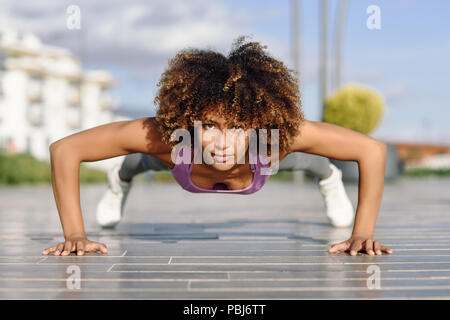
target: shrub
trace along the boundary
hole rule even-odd
[[[12,154],[0,149],[0,184],[10,184],[14,185],[19,184],[51,184],[51,166],[49,162],[36,159],[30,153],[18,153]],[[80,169],[80,183],[107,182],[106,173],[100,170],[86,167],[81,162]]]
[[[384,112],[384,105],[382,96],[372,89],[363,87],[356,84],[351,84],[338,90],[331,96],[325,99],[324,114],[324,122],[335,124],[361,133],[368,134],[377,127]]]

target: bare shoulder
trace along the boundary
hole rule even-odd
[[[127,144],[132,152],[140,152],[150,154],[156,156],[159,154],[171,153],[171,147],[162,141],[162,136],[159,130],[155,117],[147,117],[129,121],[127,125],[122,128],[126,134],[128,140]]]
[[[315,138],[317,140],[319,131],[315,123],[315,122],[304,119],[296,135],[292,137],[290,141],[289,148],[289,153],[294,152],[307,152],[315,142]]]

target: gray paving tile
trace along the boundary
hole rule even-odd
[[[104,255],[106,256],[93,256],[89,257],[83,256],[67,256],[63,257],[59,256],[50,256],[38,264],[62,264],[60,263],[69,264],[85,265],[90,264],[108,264],[123,263],[132,264],[136,263],[143,264],[147,263],[164,264],[168,264],[170,260],[170,256],[162,257],[126,257],[110,256]]]
[[[407,290],[402,289],[398,290],[392,290],[391,288],[384,290],[370,290],[362,288],[345,290],[337,290],[340,288],[319,288],[316,290],[292,289],[259,291],[254,288],[244,291],[232,291],[228,290],[220,291],[212,291],[194,290],[174,289],[162,290],[162,289],[126,291],[96,290],[54,290],[45,292],[39,291],[28,291],[26,292],[9,290],[8,294],[0,293],[0,299],[8,299],[20,297],[24,299],[71,299],[75,300],[82,299],[147,299],[206,300],[228,300],[261,299],[279,300],[296,299],[364,299],[419,299],[450,299],[448,288],[433,288],[429,289],[420,287],[415,289]]]
[[[186,289],[188,284],[188,280],[167,280],[151,281],[148,279],[142,279],[131,281],[103,280],[104,281],[80,279],[80,289],[113,289],[117,290],[126,289],[137,289],[158,288],[162,289],[167,288],[177,288]],[[0,280],[0,290],[13,289],[41,289],[44,291],[48,289],[67,289],[67,279],[62,280],[41,280],[37,281],[21,280]]]
[[[163,271],[147,272],[115,272],[93,271],[86,271],[85,269],[81,269],[80,279],[85,280],[95,280],[138,281],[142,280],[145,281],[173,280],[194,280],[198,279],[209,280],[219,280],[228,279],[229,277],[228,273],[224,272],[167,272]],[[67,280],[69,274],[62,272],[58,272],[43,270],[39,270],[41,271],[32,273],[16,271],[6,271],[1,273],[0,280],[21,281],[46,281]]]
[[[13,270],[17,272],[30,273],[38,273],[42,271],[66,272],[68,267],[72,265],[77,265],[81,267],[82,272],[99,271],[105,272],[111,268],[112,264],[104,264],[100,263],[88,264],[63,263],[55,264],[28,264],[15,263],[11,264],[0,264],[0,273],[6,272],[10,270]]]
[[[80,189],[87,234],[92,240],[107,243],[108,255],[89,254],[80,258],[74,254],[65,257],[41,256],[42,250],[63,240],[51,187],[0,188],[0,299],[289,299],[450,299],[450,202],[448,198],[450,179],[402,179],[386,184],[374,238],[394,250],[394,255],[372,256],[361,254],[354,257],[344,253],[330,255],[327,251],[331,244],[344,240],[351,234],[351,228],[337,229],[331,228],[325,216],[324,205],[317,187],[310,183],[294,184],[269,182],[260,192],[246,197],[198,194],[194,197],[174,185],[151,185],[152,193],[148,193],[148,185],[135,185],[128,200],[124,221],[115,229],[100,229],[95,222],[95,208],[106,187],[85,185]],[[68,267],[73,265],[80,266],[82,288],[78,290],[67,289]],[[368,267],[373,265],[380,267],[381,289],[373,290],[367,289]],[[353,203],[357,204],[358,194],[357,185],[348,184],[346,190]]]
[[[291,272],[282,271],[278,272],[260,272],[256,273],[252,272],[229,272],[229,280],[238,280],[242,279],[251,280],[261,280],[265,281],[269,279],[275,279],[285,281],[290,281],[291,279],[316,280],[352,280],[359,279],[357,280],[367,279],[369,275],[366,270],[350,270],[346,271],[317,271],[309,272],[307,271]],[[423,279],[450,279],[450,270],[446,271],[428,270],[422,270],[414,272],[409,272],[390,270],[379,275],[384,279],[404,279],[408,280]]]
[[[368,289],[367,282],[368,277],[356,280],[344,279],[336,279],[330,278],[326,280],[291,280],[287,281],[273,280],[244,280],[216,281],[203,281],[199,280],[191,281],[189,288],[194,290],[197,289],[209,289],[213,291],[223,289],[243,290],[253,288],[273,290],[273,288],[282,288],[303,289],[318,290],[318,288],[329,288],[330,290],[349,289]],[[385,279],[381,276],[380,285],[380,289],[382,286],[386,290],[404,288],[405,290],[416,287],[439,287],[446,288],[450,291],[450,279]]]
[[[275,263],[283,264],[296,263],[344,263],[348,264],[365,263],[371,264],[388,263],[428,263],[432,262],[437,263],[448,263],[450,266],[450,255],[425,256],[421,255],[415,256],[400,256],[384,254],[381,256],[371,256],[363,253],[358,256],[351,256],[347,254],[331,254],[327,256],[306,256],[290,257],[278,256],[245,257],[247,256],[239,257],[173,257],[171,260],[171,264],[240,264],[252,264]]]

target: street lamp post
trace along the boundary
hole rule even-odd
[[[327,22],[328,18],[328,0],[320,0],[319,4],[320,20],[319,18],[320,40],[320,56],[319,87],[319,104],[322,110],[321,121],[324,121],[324,104],[325,98],[327,94],[327,63],[328,41],[328,26]]]

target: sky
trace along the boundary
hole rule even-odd
[[[157,88],[157,83],[169,60],[180,50],[190,47],[212,49],[227,54],[234,39],[241,35],[249,35],[251,40],[266,45],[269,53],[293,69],[293,61],[290,53],[291,37],[290,21],[291,0],[128,0],[66,1],[38,0],[28,1],[0,0],[0,28],[4,23],[22,32],[33,32],[46,44],[68,48],[81,59],[84,69],[105,69],[110,71],[118,81],[112,92],[120,100],[120,108],[141,110],[151,116],[156,112],[153,101]],[[348,4],[342,44],[342,84],[356,83],[373,88],[384,96],[385,110],[379,126],[368,135],[385,142],[419,142],[450,145],[450,62],[450,0],[423,1],[419,0],[348,0]],[[300,88],[303,110],[307,119],[320,122],[321,112],[319,94],[319,0],[300,0]],[[334,34],[338,0],[329,0],[329,52],[330,80],[333,76]],[[81,30],[66,28],[67,8],[71,5],[78,5],[81,15]],[[366,10],[371,4],[380,7],[381,29],[369,30],[365,24],[369,16]],[[329,80],[330,95],[334,92],[333,82]]]

